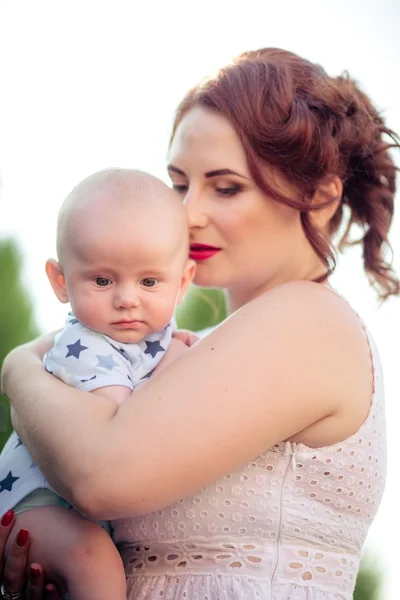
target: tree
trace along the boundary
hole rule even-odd
[[[178,308],[176,316],[178,326],[183,329],[188,329],[194,331],[198,331],[207,327],[211,327],[220,323],[226,316],[226,309],[225,300],[222,292],[215,289],[203,289],[192,285],[186,295],[184,302]]]
[[[0,303],[0,366],[9,351],[16,346],[28,341],[39,333],[34,321],[32,304],[27,292],[24,287],[22,280],[22,262],[20,253],[15,242],[10,239],[0,240],[0,288],[1,292]],[[0,394],[0,451],[11,432],[11,425],[8,402],[5,397]]]
[[[368,554],[363,558],[357,578],[356,586],[354,591],[353,600],[378,600],[381,598],[380,593],[383,576],[380,568],[374,560],[372,556]]]
[[[216,325],[226,317],[226,307],[222,291],[211,289],[203,289],[192,286],[187,295],[184,301],[177,312],[177,322],[179,327],[195,331]],[[353,598],[355,600],[379,600],[379,591],[382,577],[383,576],[370,557],[368,557],[361,562],[361,566],[359,571]]]

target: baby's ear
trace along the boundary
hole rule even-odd
[[[184,270],[182,275],[181,284],[177,300],[177,304],[181,303],[189,286],[193,280],[195,274],[196,268],[196,264],[192,259],[188,259],[185,265]]]
[[[51,285],[58,299],[63,303],[67,303],[69,300],[66,285],[65,279],[60,265],[56,260],[52,259],[48,259],[46,263],[45,270]]]

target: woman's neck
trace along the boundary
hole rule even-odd
[[[285,276],[271,278],[270,280],[260,283],[260,285],[251,287],[247,286],[239,286],[226,290],[225,293],[228,314],[231,314],[246,304],[263,294],[280,285],[294,281],[314,281],[323,284],[328,284],[328,278],[330,273],[319,259],[318,264],[314,264],[312,268],[300,272],[288,274]]]

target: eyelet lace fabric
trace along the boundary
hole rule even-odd
[[[114,521],[114,539],[119,545],[126,569],[129,600],[351,600],[363,543],[381,500],[386,472],[386,448],[382,372],[374,341],[369,339],[374,368],[374,392],[369,415],[359,430],[345,441],[328,447],[314,449],[301,444],[281,443],[268,450],[240,470],[225,475],[221,480],[174,504],[143,517]]]

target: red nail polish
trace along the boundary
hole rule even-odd
[[[27,543],[29,535],[29,533],[27,530],[21,529],[18,534],[16,544],[21,547],[25,545]]]
[[[56,597],[56,589],[54,585],[52,584],[47,584],[45,587],[45,598],[49,600],[57,598]]]
[[[41,574],[41,570],[39,567],[31,565],[30,568],[30,572],[31,576],[34,580],[38,580],[40,578]]]
[[[13,510],[8,510],[3,516],[1,520],[1,525],[7,527],[12,521],[14,517],[14,513]]]

